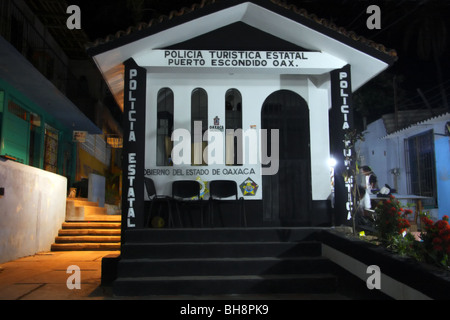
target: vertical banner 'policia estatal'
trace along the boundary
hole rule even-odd
[[[122,230],[133,228],[142,228],[144,225],[144,177],[145,139],[146,81],[146,70],[138,66],[132,58],[124,62],[125,68],[124,101],[123,148],[123,172],[122,195]]]
[[[330,133],[331,155],[336,161],[334,176],[335,196],[335,225],[342,225],[352,214],[354,203],[351,193],[354,181],[354,177],[347,177],[345,180],[343,173],[347,170],[351,169],[354,164],[349,160],[353,151],[346,148],[347,143],[345,135],[348,131],[353,129],[352,87],[351,86],[351,68],[349,64],[341,69],[332,71],[331,74],[332,96],[332,108],[330,112]]]

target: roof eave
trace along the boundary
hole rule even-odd
[[[96,62],[118,102],[120,101],[121,89],[112,88],[112,81],[117,81],[119,64],[141,51],[167,47],[205,32],[209,32],[230,23],[240,21],[279,37],[289,36],[288,42],[298,41],[300,46],[304,45],[303,41],[308,35],[310,46],[313,41],[317,42],[315,50],[325,50],[330,49],[330,53],[343,60],[347,60],[357,72],[353,74],[352,85],[354,91],[371,79],[391,66],[398,59],[395,51],[388,51],[382,46],[365,39],[316,17],[297,7],[287,5],[279,0],[229,0],[225,1],[203,0],[199,5],[173,12],[166,18],[158,20],[153,20],[147,25],[142,24],[135,29],[129,29],[125,32],[120,32],[102,42],[98,42],[88,49],[88,53]],[[163,40],[155,41],[161,33],[166,35]],[[301,31],[292,31],[292,26],[298,26]],[[272,19],[274,23],[270,24],[267,18]],[[107,78],[114,74],[115,79]],[[298,33],[302,34],[302,38],[298,37]]]

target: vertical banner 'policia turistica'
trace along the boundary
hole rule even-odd
[[[124,62],[125,68],[124,100],[123,149],[123,172],[122,195],[122,230],[133,228],[142,228],[144,225],[144,182],[145,132],[146,88],[146,70],[138,66],[132,58]]]
[[[344,179],[343,173],[350,170],[354,165],[352,161],[354,149],[348,149],[349,143],[346,139],[346,133],[353,129],[353,115],[352,98],[351,75],[351,68],[349,64],[341,69],[332,71],[331,74],[332,96],[332,108],[330,112],[330,133],[331,155],[336,161],[334,176],[335,198],[335,225],[341,225],[351,216],[354,206],[354,201],[352,197],[352,189],[356,177],[351,176]]]

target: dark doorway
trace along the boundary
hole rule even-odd
[[[307,103],[300,95],[288,90],[280,90],[271,94],[264,102],[261,113],[261,129],[267,129],[268,135],[268,155],[271,156],[270,143],[271,130],[279,129],[279,169],[277,174],[263,176],[263,216],[265,223],[284,226],[309,226],[311,218],[311,178],[309,109]]]

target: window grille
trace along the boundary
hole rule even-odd
[[[110,148],[104,139],[102,135],[91,135],[87,134],[85,143],[80,143],[82,149],[84,150],[101,162],[106,165],[110,165],[111,154],[111,150]]]
[[[431,198],[431,200],[424,201],[424,205],[436,207],[437,203],[436,199],[437,195],[436,178],[435,153],[434,146],[434,135],[432,130],[426,132],[409,138],[404,140],[405,146],[406,172],[407,179],[408,193]]]

